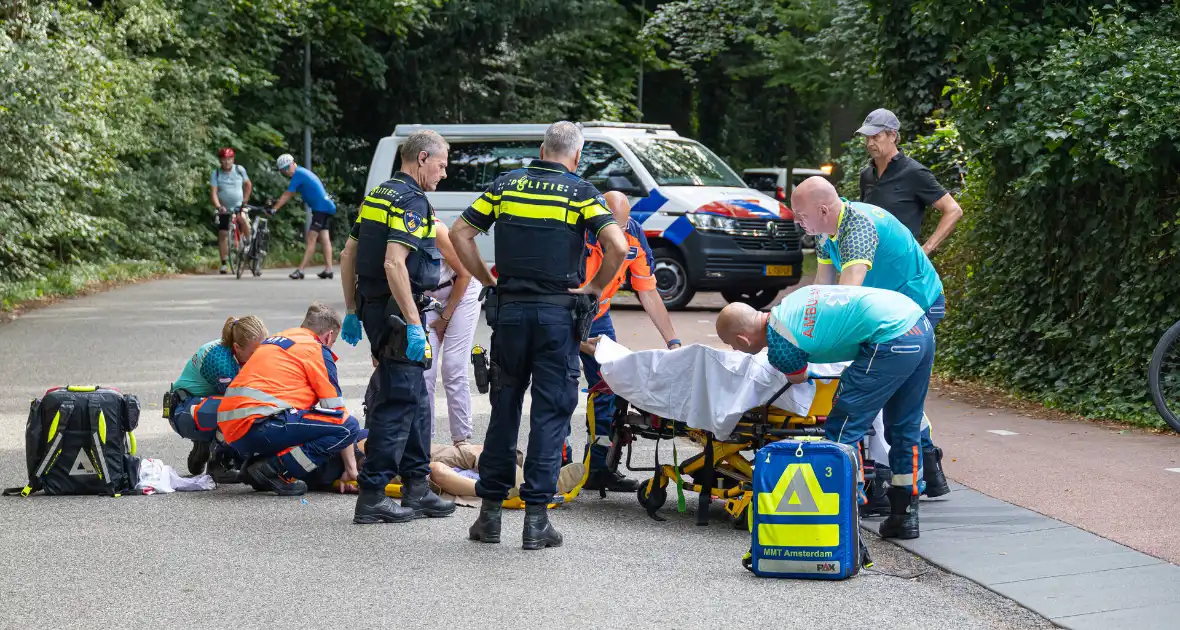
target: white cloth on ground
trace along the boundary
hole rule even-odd
[[[614,393],[622,397],[638,408],[658,416],[682,421],[694,428],[710,431],[720,439],[727,439],[744,413],[762,406],[788,382],[786,376],[770,365],[765,351],[756,355],[717,349],[697,343],[674,350],[646,350],[633,352],[604,336],[596,347],[595,358],[601,366],[601,374]],[[815,384],[806,382],[789,388],[772,404],[800,416],[807,414],[815,394]],[[811,373],[818,375],[838,375],[849,363],[810,364]],[[877,434],[872,442],[884,444],[882,418],[879,413],[874,422]]]
[[[215,484],[210,476],[206,474],[192,477],[181,477],[172,467],[165,464],[160,459],[148,458],[141,458],[139,465],[139,479],[135,487],[136,491],[142,494],[163,494],[178,491],[183,492],[214,490]]]

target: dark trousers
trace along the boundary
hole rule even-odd
[[[932,329],[936,329],[938,325],[945,316],[946,310],[946,304],[945,295],[940,295],[926,312],[926,316],[931,325]],[[926,418],[921,431],[921,445],[923,450],[930,450],[934,448],[928,418]],[[888,433],[886,437],[888,442]]]
[[[889,463],[893,473],[892,484],[897,487],[912,487],[915,493],[920,492],[919,482],[921,478],[920,429],[933,361],[935,345],[932,327],[924,316],[912,329],[897,338],[879,344],[863,343],[858,356],[842,373],[834,405],[824,424],[826,439],[855,446],[866,435],[877,413],[882,412],[886,438],[890,444]]]
[[[286,410],[253,425],[246,434],[230,445],[243,459],[255,456],[271,456],[271,463],[280,474],[301,480],[339,454],[342,450],[355,444],[360,426],[355,419],[340,412],[314,410]]]
[[[532,379],[529,441],[524,468],[524,483],[520,491],[521,500],[530,505],[548,504],[556,493],[561,461],[561,447],[569,434],[572,414],[577,405],[578,383],[580,372],[578,344],[570,310],[556,305],[521,301],[501,305],[493,340],[491,358],[500,371],[499,388],[491,393],[492,412],[484,449],[479,462],[479,480],[476,485],[476,493],[486,500],[503,501],[515,483],[516,454],[524,394]]]
[[[394,476],[413,479],[424,478],[429,474],[430,452],[430,410],[422,366],[380,358],[372,384],[376,386],[366,417],[367,439],[365,460],[359,474],[358,484],[361,489],[382,491]],[[370,342],[386,338],[382,333],[385,325],[382,315],[387,299],[365,303],[362,322]],[[380,348],[373,348],[374,355],[379,354]]]

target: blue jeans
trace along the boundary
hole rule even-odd
[[[524,467],[524,480],[519,496],[528,505],[548,504],[556,494],[561,462],[561,447],[569,435],[571,418],[577,404],[580,367],[571,310],[553,304],[516,301],[500,304],[498,321],[493,333],[491,360],[499,371],[499,387],[491,392],[492,411],[484,449],[479,461],[479,480],[476,484],[476,494],[486,500],[503,501],[516,482],[516,452],[524,394],[532,379],[532,405],[530,417],[530,437]]]
[[[355,419],[342,413],[317,410],[287,410],[253,425],[246,434],[230,445],[243,459],[255,456],[270,456],[270,462],[280,474],[298,479],[302,479],[340,453],[343,449],[356,443],[360,426]]]
[[[925,314],[931,325],[932,329],[936,329],[938,325],[945,316],[946,308],[946,304],[945,295],[940,295]],[[934,448],[931,435],[931,428],[929,425],[929,419],[925,418],[921,432],[921,444],[923,452]],[[888,434],[885,439],[888,441]]]
[[[934,356],[935,344],[932,326],[924,316],[912,329],[897,338],[878,344],[863,343],[857,357],[842,374],[834,405],[825,422],[825,437],[830,440],[856,446],[871,427],[877,413],[882,412],[886,437],[890,444],[889,459],[893,474],[892,483],[895,487],[912,488],[914,493],[920,492],[921,473],[920,429]],[[862,479],[861,496],[864,501]]]
[[[594,394],[587,400],[594,404],[587,406],[587,427],[588,445],[593,444],[590,448],[590,466],[591,470],[605,468],[607,454],[609,449],[615,398],[613,394]],[[593,356],[585,353],[579,353],[588,388],[592,388],[602,380],[599,372],[600,366]],[[609,310],[600,318],[593,321],[588,337],[606,336],[615,342],[616,336]],[[567,439],[566,448],[570,448]],[[596,437],[598,442],[594,443]]]

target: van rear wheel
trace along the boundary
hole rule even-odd
[[[657,289],[667,309],[672,310],[681,310],[692,300],[696,291],[689,279],[687,268],[677,252],[669,248],[656,248],[652,251],[654,259],[653,271],[657,285]]]
[[[742,302],[747,304],[756,309],[761,309],[766,307],[773,303],[779,293],[780,289],[756,289],[754,290],[726,290],[721,292],[722,297],[728,302]]]

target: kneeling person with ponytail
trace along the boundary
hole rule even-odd
[[[252,315],[238,319],[231,317],[224,324],[221,338],[202,345],[186,364],[180,376],[172,385],[165,401],[169,421],[174,431],[182,437],[194,441],[187,463],[190,474],[196,475],[208,471],[216,483],[233,483],[237,481],[237,472],[232,470],[232,457],[224,457],[225,452],[213,454],[211,449],[217,434],[217,419],[218,405],[228,386],[269,333],[258,317]]]

